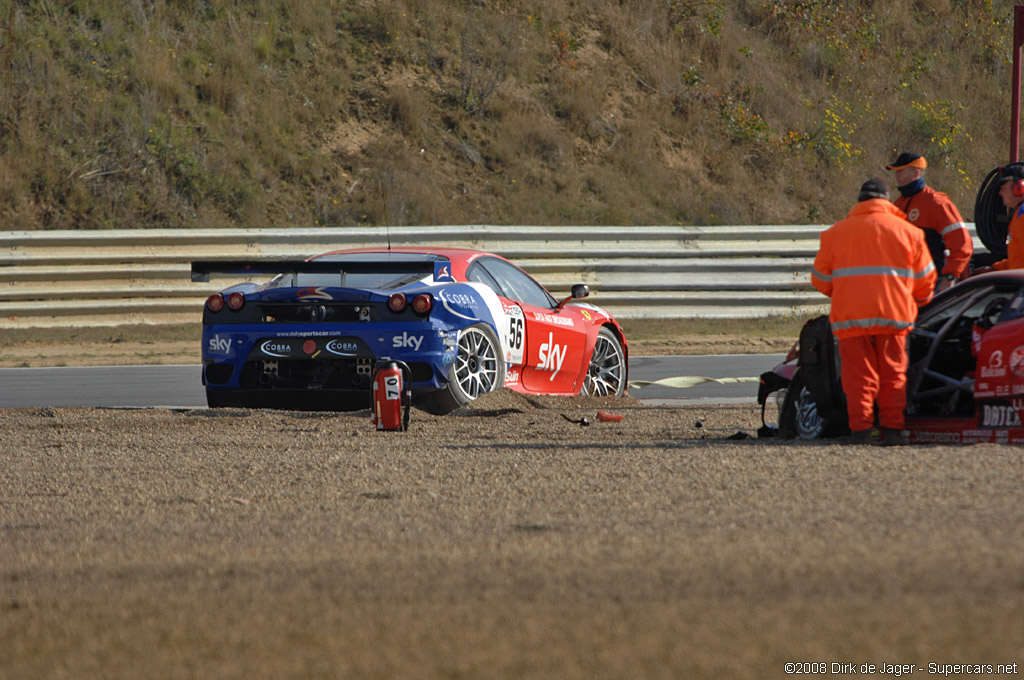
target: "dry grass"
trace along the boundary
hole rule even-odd
[[[463,3],[452,0],[266,2],[244,7],[222,0],[195,4],[75,2],[71,3],[1,3],[0,134],[0,216],[6,229],[484,223],[550,224],[720,224],[830,222],[844,215],[860,183],[906,147],[925,152],[932,184],[950,193],[970,220],[977,185],[991,168],[1006,161],[1012,17],[1011,2],[797,3],[755,0],[540,2]]]
[[[809,319],[801,316],[779,316],[754,319],[626,319],[620,321],[629,340],[648,341],[683,336],[749,336],[754,335],[771,338],[786,338],[795,340],[804,324]]]
[[[61,344],[66,345],[104,343],[110,344],[127,343],[158,345],[169,342],[186,341],[194,341],[198,346],[202,333],[201,323],[194,324],[170,325],[139,325],[112,327],[0,329],[0,347],[7,347],[30,344]]]
[[[630,342],[660,341],[682,336],[692,337],[707,336],[741,336],[757,335],[762,337],[795,339],[806,318],[789,316],[758,319],[627,319],[621,321]],[[136,343],[158,345],[171,342],[192,341],[199,343],[201,334],[201,324],[177,325],[142,325],[111,327],[0,329],[0,348],[33,343],[48,344]]]
[[[95,327],[58,329],[0,329],[0,366],[5,367],[196,364],[200,362],[201,326],[197,323],[174,326],[126,326],[110,328]],[[789,350],[804,320],[794,317],[773,319],[677,320],[629,319],[624,322],[632,356],[783,353]]]

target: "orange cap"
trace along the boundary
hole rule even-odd
[[[922,155],[912,152],[903,151],[892,164],[885,166],[890,171],[900,170],[909,167],[923,169],[927,168],[927,161]]]

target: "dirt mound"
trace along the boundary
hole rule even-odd
[[[503,388],[483,395],[452,414],[458,416],[475,416],[502,415],[512,413],[523,413],[537,409],[571,411],[601,409],[619,409],[642,406],[638,399],[629,396],[616,397],[527,395]]]

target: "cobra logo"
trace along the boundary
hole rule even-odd
[[[261,352],[270,356],[283,357],[287,357],[290,353],[292,349],[290,344],[274,340],[267,340],[261,346]]]
[[[442,302],[444,308],[450,313],[456,316],[472,321],[476,321],[479,319],[460,313],[451,307],[452,303],[472,310],[478,309],[478,301],[475,296],[463,293],[454,293],[443,290],[438,295]]]
[[[336,340],[331,340],[326,346],[326,350],[333,354],[341,356],[352,356],[356,355],[358,347],[356,343],[348,341]]]

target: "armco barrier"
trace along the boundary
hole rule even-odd
[[[828,302],[809,285],[809,271],[822,225],[802,226],[642,227],[516,227],[505,226],[365,227],[311,229],[43,231],[0,232],[0,324],[1,328],[176,323],[197,322],[204,298],[232,281],[216,278],[207,284],[190,282],[190,262],[195,259],[238,258],[303,258],[331,249],[363,246],[438,245],[476,248],[498,253],[521,265],[555,294],[566,294],[574,282],[590,284],[592,301],[622,318],[756,317],[810,313],[824,309]]]

